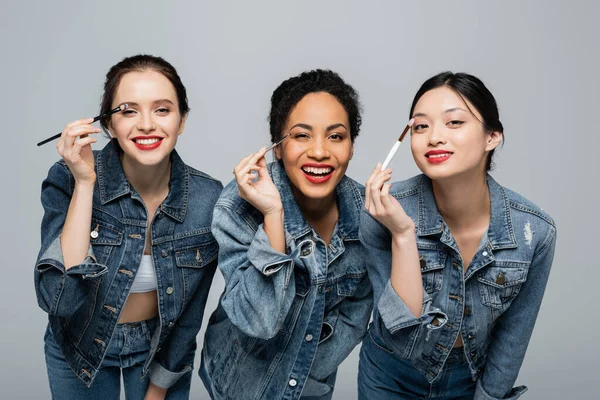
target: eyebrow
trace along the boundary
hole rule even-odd
[[[159,100],[154,100],[152,103],[153,105],[163,103],[170,103],[171,105],[175,105],[174,104],[171,100],[167,99],[157,99]],[[124,101],[119,104],[127,104],[131,106],[139,106],[139,104],[135,102],[129,101]]]
[[[309,125],[301,123],[299,123],[289,128],[290,132],[291,130],[297,127],[312,131],[313,127]],[[328,126],[325,131],[330,131],[341,127],[345,128],[347,131],[347,128],[343,123],[339,123]]]
[[[470,112],[460,107],[455,107],[446,110],[442,113],[446,114],[456,111]],[[414,114],[413,114],[412,118],[419,117],[427,117],[427,114],[423,113],[416,113]]]

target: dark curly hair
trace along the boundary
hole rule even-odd
[[[357,91],[343,80],[338,74],[330,70],[317,69],[310,71],[304,72],[297,76],[288,79],[281,83],[273,93],[271,97],[271,107],[269,117],[271,141],[274,143],[281,138],[283,129],[292,110],[297,103],[308,94],[318,92],[327,92],[336,98],[344,108],[348,116],[350,127],[349,127],[352,143],[358,135],[362,121],[361,116],[361,107]]]
[[[189,112],[189,108],[186,90],[175,68],[163,58],[155,56],[143,54],[139,54],[125,58],[110,68],[107,74],[100,109],[100,114],[106,114],[112,107],[112,103],[118,87],[123,76],[130,72],[143,72],[149,70],[155,71],[165,76],[172,84],[175,90],[177,96],[180,114],[184,116]],[[100,120],[101,126],[107,131],[111,115]]]

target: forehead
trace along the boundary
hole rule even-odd
[[[348,116],[344,108],[337,98],[330,94],[325,92],[318,92],[316,93],[310,93],[306,95],[295,105],[291,111],[288,119],[288,123],[295,121],[295,123],[302,121],[331,121],[347,123]]]
[[[170,81],[162,74],[153,70],[147,70],[145,71],[139,71],[129,72],[122,77],[117,88],[115,95],[115,100],[120,99],[124,101],[126,97],[129,101],[151,101],[152,99],[163,98],[169,99],[175,103],[177,99],[175,89]]]
[[[459,108],[469,112],[469,107],[475,114],[477,111],[473,105],[466,99],[462,97],[455,91],[445,86],[441,87],[430,90],[421,96],[416,105],[415,104],[414,114],[421,113],[429,115],[436,115],[450,109]]]

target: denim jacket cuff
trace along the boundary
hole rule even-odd
[[[477,382],[476,389],[474,397],[474,400],[516,400],[524,393],[529,389],[525,386],[521,386],[515,387],[511,390],[507,396],[503,397],[494,397],[488,394],[484,389],[480,378]]]
[[[186,365],[181,372],[174,372],[170,371],[163,367],[160,363],[155,360],[153,360],[150,366],[149,371],[149,378],[152,383],[160,388],[167,389],[175,384],[179,378],[194,368],[190,365]]]
[[[424,291],[423,296],[423,306],[421,316],[417,319],[399,295],[395,292],[389,279],[378,302],[378,311],[387,329],[392,334],[402,329],[417,325],[424,324],[433,329],[437,329],[443,326],[447,321],[447,316],[437,308],[431,306],[431,298],[429,294]],[[438,324],[434,326],[432,323],[437,316]]]
[[[44,253],[40,257],[36,265],[36,269],[40,272],[43,272],[52,267],[58,269],[61,273],[65,273],[64,260],[61,246],[60,237],[57,237],[48,247]],[[67,275],[73,276],[78,275],[82,275],[83,278],[93,278],[101,275],[107,271],[106,267],[98,264],[93,252],[92,247],[90,243],[86,257],[81,264],[72,267],[67,270]]]
[[[287,264],[290,265],[294,262],[291,257],[272,248],[268,237],[263,227],[263,224],[260,224],[248,249],[247,257],[251,264],[264,275],[267,276],[271,275],[277,272]]]

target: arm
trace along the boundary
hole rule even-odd
[[[39,306],[47,313],[64,317],[68,317],[77,311],[85,301],[91,284],[107,272],[106,266],[97,264],[89,241],[91,218],[87,225],[86,234],[88,242],[88,248],[79,264],[66,268],[62,250],[61,235],[72,199],[71,195],[74,190],[75,182],[67,167],[61,163],[56,163],[50,170],[42,185],[41,201],[44,209],[44,215],[41,228],[42,238],[42,245],[39,253],[34,272],[34,279],[37,298]]]
[[[204,312],[210,288],[217,265],[216,260],[203,267],[204,274],[200,280],[200,284],[168,335],[160,350],[156,355],[150,366],[149,377],[151,384],[157,387],[149,387],[148,394],[155,392],[161,392],[157,389],[167,389],[176,383],[179,378],[193,369],[194,356],[197,345],[196,338],[201,327]]]
[[[523,284],[519,293],[508,308],[496,321],[490,346],[487,352],[487,359],[484,371],[477,383],[476,393],[474,398],[478,400],[517,399],[527,388],[523,386],[512,388],[522,364],[541,304],[554,255],[556,236],[556,230],[552,227],[543,243],[536,251],[529,269],[527,279]]]
[[[373,285],[382,293],[378,300],[378,310],[385,326],[391,334],[403,328],[431,322],[437,310],[429,310],[430,301],[423,288],[417,249],[414,222],[406,213],[400,204],[389,192],[390,188],[391,169],[381,171],[379,163],[367,181],[365,189],[366,196],[365,207],[367,213],[361,214],[361,239],[369,254],[366,261],[371,265],[369,272],[374,278]]]
[[[293,271],[295,251],[289,256],[272,248],[262,223],[257,227],[253,227],[240,215],[227,204],[226,200],[220,200],[214,210],[212,227],[213,233],[219,244],[219,268],[225,280],[225,290],[221,300],[221,304],[232,323],[249,336],[264,339],[270,339],[278,333],[295,297],[295,283]]]
[[[436,316],[441,317],[445,322],[445,314],[431,305],[431,297],[425,292],[421,280],[414,284],[419,291],[422,302],[419,306],[419,312],[417,316],[394,288],[391,277],[393,273],[393,253],[392,236],[388,229],[370,215],[367,211],[362,211],[361,218],[360,240],[367,252],[366,260],[369,273],[374,290],[380,297],[374,299],[378,303],[376,308],[385,328],[393,337],[397,338],[399,342],[415,334],[422,324],[431,329],[440,328],[443,324],[436,327],[429,325]]]

